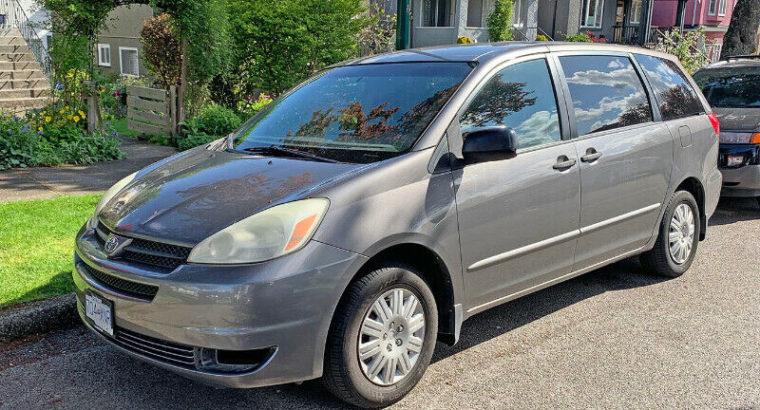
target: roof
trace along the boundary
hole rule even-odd
[[[361,58],[337,64],[338,65],[375,64],[408,62],[483,62],[510,52],[519,50],[528,53],[533,49],[537,52],[554,50],[559,51],[566,51],[583,49],[605,51],[618,51],[651,54],[666,56],[665,54],[643,48],[613,44],[589,43],[557,42],[546,42],[537,41],[533,42],[511,42],[450,45],[434,47],[409,49]]]
[[[716,70],[728,68],[760,68],[760,55],[755,55],[753,56],[740,56],[728,57],[728,59],[702,67],[699,71],[708,70]]]

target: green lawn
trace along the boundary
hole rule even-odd
[[[114,127],[117,133],[124,136],[137,139],[138,135],[138,132],[128,129],[128,121],[126,117],[122,118],[116,119],[110,121]]]
[[[73,241],[78,230],[92,214],[100,196],[98,193],[93,195],[61,197],[53,199],[9,202],[0,204],[0,307],[31,300],[58,295],[73,291],[72,273],[73,265]]]

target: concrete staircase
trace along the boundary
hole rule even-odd
[[[35,108],[40,108],[47,104],[51,97],[51,89],[50,84],[40,65],[18,29],[14,28],[0,29],[0,108],[5,112],[21,112]]]

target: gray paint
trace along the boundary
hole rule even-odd
[[[110,67],[106,66],[99,66],[103,71],[121,74],[119,47],[123,47],[138,48],[139,72],[140,76],[147,74],[147,71],[143,64],[142,47],[140,40],[141,31],[144,25],[145,21],[153,16],[153,10],[150,6],[142,4],[135,4],[133,5],[116,7],[111,11],[106,19],[106,27],[98,34],[97,44],[110,44],[110,51],[111,63]],[[98,56],[96,47],[95,64],[98,65]]]
[[[191,245],[239,219],[281,202],[308,197],[329,197],[330,207],[313,239],[301,250],[267,262],[229,266],[185,264],[167,275],[106,258],[92,234],[83,227],[77,235],[75,280],[80,309],[85,289],[105,294],[115,303],[116,325],[157,338],[208,348],[247,349],[277,346],[277,353],[268,365],[248,375],[222,375],[182,369],[148,360],[182,374],[211,383],[235,387],[253,387],[321,377],[326,337],[337,303],[349,283],[369,259],[394,245],[417,244],[436,254],[443,267],[444,282],[451,282],[450,310],[455,318],[440,331],[457,334],[463,320],[482,310],[652,248],[658,223],[673,192],[685,178],[694,178],[705,192],[704,217],[710,217],[717,203],[722,179],[716,165],[718,143],[706,114],[663,123],[655,111],[655,122],[577,139],[560,95],[563,140],[556,144],[523,152],[510,159],[475,163],[460,160],[462,139],[453,123],[471,93],[497,69],[523,58],[547,58],[558,82],[555,53],[647,53],[673,60],[672,56],[636,48],[587,44],[516,44],[484,45],[406,51],[357,60],[346,64],[384,63],[401,60],[440,60],[477,61],[476,67],[409,153],[370,165],[332,164],[274,158],[263,159],[197,148],[145,168],[99,215],[117,233]],[[101,288],[81,268],[83,264],[125,279],[160,287],[152,303],[130,300]],[[605,154],[592,165],[577,161],[590,144]],[[560,154],[576,159],[576,164],[564,171],[552,168]],[[687,125],[692,133],[692,144],[682,148],[677,129]]]

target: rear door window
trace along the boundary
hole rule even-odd
[[[636,59],[643,69],[653,89],[660,111],[663,120],[666,121],[703,113],[705,110],[700,101],[696,92],[675,62],[661,58],[647,55],[635,54]]]
[[[514,129],[518,142],[518,150],[560,141],[561,137],[557,102],[548,66],[546,60],[542,58],[511,65],[501,70],[487,81],[485,85],[479,90],[460,117],[460,127],[465,140],[468,133],[486,127],[504,125]]]
[[[573,103],[573,109],[579,136],[601,131],[623,127],[652,121],[652,112],[645,89],[629,58],[620,56],[563,56],[559,58]]]

